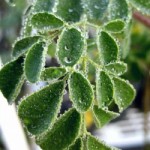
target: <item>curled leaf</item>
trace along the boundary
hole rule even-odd
[[[129,106],[132,102],[135,97],[135,90],[132,85],[128,82],[120,78],[115,77],[113,78],[114,86],[114,99],[116,104],[118,105],[120,112]]]
[[[98,128],[100,128],[104,126],[104,125],[108,123],[113,119],[119,116],[119,114],[117,113],[115,113],[111,111],[105,110],[101,108],[97,108],[99,107],[95,105],[93,109],[93,112],[96,124]]]

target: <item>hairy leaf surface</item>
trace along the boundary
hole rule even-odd
[[[108,123],[113,119],[119,116],[119,114],[118,113],[110,112],[112,111],[105,110],[102,108],[97,108],[99,107],[95,105],[93,109],[95,121],[98,128],[100,128],[104,126],[104,125]]]
[[[11,54],[15,57],[21,56],[22,55],[29,50],[31,46],[37,42],[40,38],[40,36],[35,36],[31,37],[26,37],[16,42],[13,48],[13,53]]]
[[[49,31],[53,30],[51,31],[61,28],[63,26],[63,22],[58,18],[52,14],[44,12],[42,13],[43,12],[39,13],[38,13],[34,15],[33,16],[31,19],[31,23],[33,27],[40,30],[41,31]]]
[[[69,86],[70,98],[72,101],[74,106],[77,110],[82,112],[87,111],[90,107],[92,103],[93,97],[94,97],[93,90],[89,82],[82,74],[75,72],[73,72],[70,77],[69,80]]]
[[[108,106],[111,102],[113,98],[113,85],[111,80],[107,73],[103,71],[99,71],[98,73],[97,71],[96,87],[96,91],[97,101],[100,108],[107,107],[108,107]]]
[[[106,12],[109,2],[109,0],[83,0],[84,4],[82,5],[85,5],[85,8],[90,19],[99,19],[101,20]]]
[[[101,31],[99,34],[98,42],[100,54],[100,59],[103,64],[109,64],[107,63],[115,62],[117,60],[118,56],[118,47],[116,42],[111,35],[110,35],[106,32],[105,31]]]
[[[109,15],[110,19],[109,17],[110,20],[121,19],[125,20],[125,21],[129,19],[130,11],[129,7],[126,1],[127,0],[111,0],[109,8]]]
[[[75,22],[79,21],[82,14],[83,10],[81,3],[81,0],[58,0],[58,3],[56,9],[56,14],[62,18],[64,20],[68,22]]]
[[[54,83],[47,86],[40,90],[41,91],[36,92],[25,99],[23,100],[19,106],[18,110],[18,114],[24,124],[28,130],[31,133],[36,135],[41,133],[48,129],[54,122],[60,110],[60,107],[62,100],[64,88],[64,83],[63,81],[59,81],[59,82]]]
[[[129,106],[132,102],[135,97],[135,91],[132,85],[128,82],[120,78],[115,77],[113,78],[114,84],[114,99],[116,104],[118,105],[120,112]]]
[[[94,137],[95,136],[88,135],[87,138],[87,144],[88,150],[119,150],[119,149],[107,146],[104,142],[101,141]]]
[[[74,28],[70,28],[72,29],[67,29],[63,31],[62,35],[61,35],[57,45],[58,55],[59,59],[61,64],[65,66],[71,66],[75,65],[81,56],[84,48],[84,43],[83,38],[81,34],[81,32]]]
[[[25,61],[25,70],[24,68],[26,77],[31,83],[33,83],[37,82],[40,78],[41,73],[43,65],[45,62],[46,49],[44,48],[44,44],[43,42],[39,42],[32,46],[27,54]]]
[[[118,62],[114,63],[111,63],[105,66],[106,69],[109,73],[120,76],[121,75],[123,75],[127,70],[127,64],[126,64],[122,62]]]
[[[36,0],[35,4],[34,5],[34,12],[39,12],[44,11],[51,12],[55,2],[55,0]]]
[[[49,67],[51,68],[47,68],[42,72],[41,77],[42,80],[52,80],[57,79],[63,76],[64,74],[65,76],[66,70],[67,69],[60,67]]]
[[[47,132],[42,135],[38,137],[37,138],[37,142],[43,150],[49,150],[51,148],[53,150],[62,150],[68,147],[74,142],[77,137],[79,133],[81,122],[81,117],[79,113],[74,109],[70,109],[69,111],[64,114],[64,115],[60,117],[56,123],[54,124],[52,128],[47,131]]]
[[[78,138],[73,145],[70,146],[68,150],[83,150],[83,143],[81,138]]]
[[[25,58],[22,57],[18,58],[18,59],[11,62],[5,65],[0,71],[0,89],[3,94],[7,100],[9,102],[7,103],[11,103],[15,100],[19,93],[21,89],[21,87],[24,81],[23,64],[24,59]]]
[[[125,25],[125,24],[122,20],[118,19],[117,20],[113,20],[109,22],[104,26],[106,28],[104,29],[110,32],[117,33],[115,32],[120,32],[124,29]]]

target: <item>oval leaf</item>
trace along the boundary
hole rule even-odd
[[[40,79],[40,77],[43,65],[45,62],[46,49],[44,49],[44,43],[42,42],[38,42],[40,43],[37,43],[31,47],[31,48],[27,54],[25,61],[25,70],[24,68],[26,77],[31,83],[34,83]]]
[[[111,80],[107,73],[103,71],[99,71],[98,73],[97,71],[96,82],[96,93],[98,104],[100,108],[107,107],[108,107],[108,106],[111,102],[113,99],[113,85]]]
[[[78,138],[73,145],[70,146],[68,150],[83,150],[83,143],[81,139],[82,138]]]
[[[23,64],[24,59],[25,58],[22,57],[18,58],[18,59],[11,62],[5,65],[0,71],[0,89],[3,94],[8,101],[10,103],[11,103],[15,100],[19,93],[21,89],[21,87],[24,81]]]
[[[147,15],[150,15],[150,4],[149,0],[128,0],[129,2],[130,3],[138,10]]]
[[[93,20],[97,19],[101,19],[103,18],[105,13],[106,13],[107,7],[108,9],[109,0],[83,0],[84,4],[83,2],[83,7],[85,4],[85,8],[90,19],[95,19]]]
[[[110,20],[121,19],[125,20],[125,21],[129,19],[130,17],[129,18],[130,12],[130,10],[128,5],[126,1],[127,0],[111,0],[109,7],[109,11],[108,9],[109,13],[109,18]]]
[[[114,63],[111,63],[105,66],[106,69],[109,73],[120,76],[121,75],[123,75],[127,70],[127,64],[126,64],[122,62],[118,62]]]
[[[73,73],[72,73],[69,79],[69,85],[70,99],[71,99],[73,103],[75,108],[79,111],[83,112],[88,110],[90,107],[91,106],[94,95],[93,92],[91,85],[87,79],[81,74],[76,72],[75,72]]]
[[[51,14],[44,12],[42,13],[38,13],[34,15],[33,16],[31,19],[31,23],[33,26],[33,27],[42,31],[48,31],[53,30],[51,31],[58,29],[63,26],[63,22],[58,18],[52,14]]]
[[[49,85],[37,92],[36,92],[22,101],[18,108],[18,114],[24,124],[28,130],[31,133],[36,135],[41,133],[50,127],[54,122],[60,110],[60,107],[62,100],[64,88],[64,82],[62,81],[60,81]]]
[[[135,97],[135,91],[132,85],[128,82],[120,78],[113,78],[114,84],[114,99],[116,104],[118,105],[120,112],[128,107],[132,102]]]
[[[112,147],[107,146],[105,143],[99,140],[93,136],[89,135],[87,137],[87,144],[88,150],[119,150],[119,149]]]
[[[32,37],[27,37],[22,39],[18,41],[14,44],[13,51],[12,55],[15,57],[18,57],[22,55],[29,50],[30,47],[37,42],[40,38],[40,36],[34,36]]]
[[[79,21],[82,14],[83,8],[82,10],[81,0],[58,0],[58,3],[56,9],[56,14],[62,18],[64,20],[68,22],[75,22]]]
[[[47,68],[42,72],[41,77],[42,80],[52,80],[57,79],[65,75],[66,71],[66,69],[65,68],[57,67],[49,67],[51,68]]]
[[[125,23],[121,20],[117,19],[119,20],[114,20],[109,22],[104,26],[105,30],[109,31],[110,32],[117,33],[115,32],[120,32],[124,29],[125,25]]]
[[[81,56],[84,48],[84,44],[83,37],[82,37],[80,32],[76,29],[74,28],[70,28],[72,29],[64,30],[64,31],[60,37],[59,41],[58,42],[57,48],[58,52],[57,51],[59,59],[61,64],[67,66],[71,66],[75,65]]]
[[[44,11],[51,12],[55,2],[55,0],[36,0],[36,1],[33,7],[34,12],[39,12]]]
[[[54,124],[52,128],[47,131],[47,132],[42,135],[38,137],[37,138],[37,142],[43,150],[50,150],[48,149],[57,150],[62,150],[68,147],[73,143],[79,134],[81,122],[81,117],[79,113],[74,109],[70,109],[69,111],[64,114],[64,115],[60,117],[56,123]]]
[[[118,47],[116,42],[111,35],[110,36],[107,32],[101,31],[99,35],[98,43],[100,52],[100,59],[103,64],[107,64],[113,62],[115,62],[117,60],[118,56]]]
[[[106,110],[99,108],[97,108],[99,107],[95,105],[93,109],[94,118],[96,123],[96,126],[99,128],[103,127],[104,125],[108,123],[113,119],[119,116],[119,115],[120,114],[116,113]]]

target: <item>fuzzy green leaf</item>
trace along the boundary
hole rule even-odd
[[[70,98],[72,101],[74,106],[77,110],[82,112],[87,111],[90,107],[91,106],[94,95],[93,92],[91,85],[87,79],[81,74],[76,72],[73,72],[70,77],[69,80],[69,86]]]
[[[99,128],[103,127],[104,125],[108,123],[113,119],[119,116],[119,115],[120,114],[116,113],[106,110],[99,108],[97,108],[99,107],[95,105],[93,109],[94,118],[96,123],[96,126]]]
[[[42,13],[38,13],[34,15],[33,16],[31,19],[31,23],[33,26],[35,28],[42,31],[51,31],[61,28],[63,26],[63,22],[58,18],[52,14],[44,12]]]
[[[28,130],[31,133],[36,135],[41,133],[50,127],[54,122],[60,110],[60,107],[62,100],[64,88],[64,83],[63,81],[59,81],[59,82],[54,83],[45,87],[39,91],[34,93],[22,101],[18,108],[18,114],[24,124]]]
[[[133,6],[134,7],[138,10],[147,15],[150,15],[150,1],[148,0],[128,0],[130,4],[131,3]]]
[[[41,75],[42,68],[45,62],[46,49],[44,48],[44,44],[43,42],[39,42],[32,46],[27,54],[25,61],[25,70],[24,68],[26,77],[31,83],[34,83],[40,79],[40,75]]]
[[[68,22],[75,22],[79,21],[82,14],[83,8],[82,10],[81,0],[58,0],[58,3],[56,9],[56,14],[62,18],[64,20]]]
[[[68,30],[65,29],[60,37],[60,38],[57,45],[58,55],[59,59],[61,64],[67,66],[71,66],[75,65],[81,56],[84,48],[84,42],[83,38],[81,34],[81,32],[74,28],[70,28],[72,29],[66,29]]]
[[[29,48],[39,40],[40,36],[35,36],[31,37],[27,37],[22,39],[18,41],[14,44],[13,51],[12,55],[15,57],[21,56],[22,55],[29,50]]]
[[[111,0],[109,7],[109,18],[110,20],[121,19],[125,20],[125,21],[129,19],[130,12],[129,7],[126,1],[127,0]]]
[[[113,85],[111,80],[107,73],[103,71],[99,71],[98,73],[97,71],[96,82],[96,93],[98,104],[100,108],[107,107],[111,102],[113,98]]]
[[[21,89],[21,87],[24,81],[23,64],[24,59],[25,58],[22,57],[18,58],[18,59],[11,62],[5,65],[0,71],[0,89],[3,94],[7,100],[9,102],[7,103],[11,103],[15,100],[19,93]]]
[[[113,37],[106,32],[105,31],[101,31],[99,35],[98,43],[99,47],[100,55],[100,59],[103,64],[107,64],[113,62],[115,62],[117,60],[118,56],[118,47],[116,42]]]
[[[119,150],[119,149],[112,147],[107,146],[105,143],[99,140],[93,136],[89,135],[87,137],[87,144],[88,150]]]
[[[35,12],[39,12],[44,11],[51,12],[55,2],[55,0],[36,0],[36,1],[33,7],[34,11]]]
[[[83,143],[81,138],[78,138],[73,145],[70,146],[68,150],[83,150]]]
[[[64,114],[64,115],[60,117],[56,123],[55,123],[51,129],[50,129],[45,133],[38,137],[37,138],[36,140],[37,142],[43,150],[50,150],[48,149],[57,150],[62,150],[68,147],[73,143],[79,134],[81,122],[81,117],[79,113],[74,109],[70,109],[69,111]]]
[[[127,64],[126,64],[122,62],[118,62],[114,63],[111,63],[105,66],[106,69],[109,73],[114,74],[119,76],[124,74],[127,70]]]
[[[110,32],[117,33],[115,32],[120,32],[124,29],[125,25],[125,24],[122,20],[118,19],[116,20],[114,20],[109,22],[104,26],[105,30],[109,31]]]
[[[88,17],[91,19],[95,19],[93,20],[98,19],[100,19],[101,20],[104,16],[106,12],[109,2],[109,0],[84,0],[82,1],[86,4],[82,4],[85,5],[85,10],[87,11]]]
[[[66,71],[66,69],[65,68],[57,67],[49,67],[51,68],[47,68],[42,72],[41,77],[42,80],[52,80],[57,79],[65,75]]]
[[[128,82],[120,78],[113,77],[115,78],[113,78],[114,84],[114,99],[116,104],[118,105],[120,112],[125,109],[131,104],[135,97],[135,91],[132,85]]]

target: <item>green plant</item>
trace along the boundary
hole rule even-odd
[[[22,122],[30,133],[35,136],[36,142],[43,150],[57,150],[66,149],[70,150],[85,149],[85,150],[114,149],[106,145],[88,133],[85,126],[85,112],[91,109],[97,127],[101,127],[117,116],[132,103],[135,96],[135,91],[132,85],[127,81],[121,78],[121,75],[125,73],[127,69],[127,65],[122,61],[127,55],[130,43],[130,35],[132,12],[132,6],[146,14],[150,14],[150,3],[145,0],[130,0],[129,2],[125,0],[49,0],[36,0],[33,5],[30,5],[25,13],[21,39],[17,40],[14,45],[12,54],[13,60],[4,66],[0,72],[0,88],[3,94],[7,99],[9,104],[14,102],[25,79],[32,83],[40,81],[46,81],[48,85],[22,100],[18,107],[18,114]],[[65,89],[68,85],[70,99],[73,104],[72,108],[62,115],[58,117]],[[56,67],[44,68],[46,54],[53,54],[56,49],[56,57],[60,63],[60,67]],[[95,78],[89,81],[90,65],[94,66],[95,74]],[[118,106],[118,112],[113,111],[114,106]],[[92,36],[88,36],[92,28],[93,32]]]

